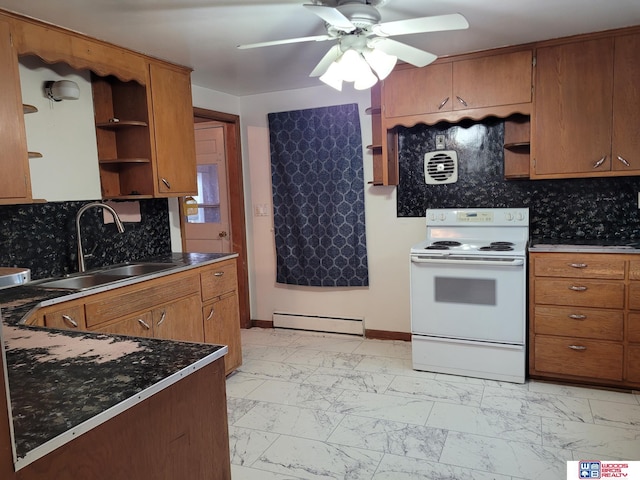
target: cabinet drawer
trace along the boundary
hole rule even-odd
[[[620,381],[622,377],[623,367],[623,345],[594,340],[576,339],[564,337],[535,336],[535,371],[542,372]]]
[[[44,318],[45,327],[54,328],[76,330],[86,330],[84,305],[70,305],[54,311],[46,312],[45,311]]]
[[[548,254],[534,258],[534,273],[536,276],[559,277],[607,279],[624,279],[625,269],[625,261],[620,259],[612,260],[605,255],[563,255]]]
[[[173,280],[164,280],[157,285],[144,288],[137,287],[123,287],[120,293],[116,290],[93,302],[87,302],[85,309],[87,326],[91,327],[107,321],[132,315],[137,312],[152,309],[156,306],[199,292],[199,275],[192,275],[187,277],[181,276]]]
[[[626,360],[627,368],[626,380],[630,382],[640,383],[640,346],[635,345],[627,347],[627,356]]]
[[[233,291],[237,289],[237,277],[235,260],[219,262],[200,274],[202,289],[202,300],[207,301],[226,293]]]
[[[554,335],[619,341],[623,341],[623,324],[624,316],[622,310],[609,310],[578,307],[568,307],[546,306],[537,305],[534,310],[535,333],[540,334]]]
[[[535,297],[534,302],[538,304],[576,306],[599,307],[618,309],[624,308],[624,292],[625,288],[624,283],[575,279],[557,279],[535,278]]]

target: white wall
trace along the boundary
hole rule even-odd
[[[410,332],[409,302],[409,248],[427,235],[423,218],[396,218],[396,187],[376,187],[364,185],[370,286],[366,288],[331,288],[290,286],[275,283],[276,267],[273,227],[270,162],[267,113],[350,103],[359,103],[363,144],[365,182],[372,179],[372,156],[364,146],[371,144],[371,118],[363,112],[370,104],[370,91],[357,91],[347,86],[342,93],[325,86],[290,91],[277,92],[238,98],[193,85],[193,106],[240,115],[241,127],[247,230],[251,318],[255,320],[271,320],[274,311],[333,316],[364,317],[366,329],[396,332]],[[180,240],[179,222],[172,224],[172,241],[175,249]],[[255,205],[268,204],[269,216],[254,216]],[[169,202],[176,220],[177,202]]]
[[[23,103],[38,107],[38,112],[25,115],[25,121],[28,149],[42,153],[43,157],[30,160],[31,181],[33,198],[51,201],[62,201],[100,199],[101,195],[95,127],[91,85],[88,71],[77,71],[64,64],[49,65],[35,57],[21,57],[19,67]],[[80,91],[80,99],[51,102],[44,93],[43,85],[45,81],[54,81],[63,79],[72,80],[78,84]]]

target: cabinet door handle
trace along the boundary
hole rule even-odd
[[[629,162],[624,158],[619,155],[618,154],[617,159],[627,167],[629,167],[631,166]]]
[[[582,314],[571,314],[567,316],[571,319],[578,320],[583,320],[587,318],[587,316]]]
[[[222,272],[216,272],[215,271],[214,276],[219,277],[223,276],[224,275],[224,271],[220,271]]]
[[[574,345],[570,345],[567,347],[573,350],[582,351],[583,351],[587,349],[587,347],[586,346]]]
[[[78,324],[71,316],[64,314],[63,313],[62,317],[66,322],[75,328],[79,327],[78,326]]]
[[[447,97],[439,104],[438,109],[439,110],[441,110],[449,100],[449,97]]]
[[[456,96],[457,100],[465,107],[468,107],[468,105],[465,100],[458,96]]]
[[[580,286],[572,285],[568,287],[570,290],[577,291],[585,291],[589,288],[585,286]]]
[[[157,325],[159,326],[165,321],[166,317],[166,310],[163,310],[161,317]]]
[[[582,263],[571,263],[567,265],[573,268],[577,268],[581,269],[583,268],[587,268],[588,264]]]
[[[138,323],[148,330],[152,329],[151,328],[150,325],[146,323],[142,318],[138,319]]]
[[[167,188],[171,189],[171,186],[169,181],[163,177],[162,176],[161,180],[167,187]]]
[[[210,320],[213,317],[214,313],[214,308],[212,307],[210,312],[206,319],[206,320]]]
[[[606,159],[606,155],[599,160],[594,163],[592,168],[595,169],[599,167],[604,163]]]

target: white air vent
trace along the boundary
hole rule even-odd
[[[424,164],[425,176],[425,183],[430,185],[439,184],[445,184],[457,182],[458,177],[458,161],[456,151],[448,150],[439,150],[425,154]]]

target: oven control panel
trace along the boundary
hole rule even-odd
[[[517,225],[528,226],[529,220],[529,212],[528,208],[490,208],[486,209],[428,209],[426,213],[427,224],[450,225],[491,225],[498,226]]]
[[[492,223],[494,220],[494,216],[493,212],[481,211],[476,212],[476,211],[469,212],[467,211],[458,211],[457,214],[456,220],[461,223]]]

